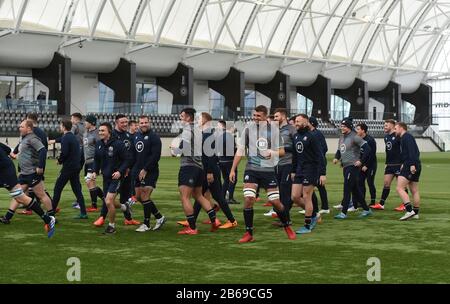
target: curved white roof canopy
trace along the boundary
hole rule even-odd
[[[449,74],[450,1],[446,0],[286,0],[0,0],[0,50],[0,60],[7,57],[14,66],[14,57],[5,53],[10,49],[4,46],[28,45],[23,40],[35,34],[42,34],[55,37],[48,38],[49,53],[46,59],[35,58],[39,66],[50,59],[54,51],[61,51],[72,58],[75,70],[92,69],[111,70],[122,56],[136,60],[139,73],[146,74],[170,73],[179,60],[195,66],[199,78],[221,78],[232,65],[244,70],[250,79],[257,81],[266,80],[278,68],[293,76],[293,83],[304,84],[313,81],[319,72],[331,77],[337,86],[346,85],[355,77],[369,78],[375,81],[384,75],[381,87],[385,85],[386,79],[397,80],[415,74],[419,82],[426,77],[435,77]],[[342,75],[341,71],[348,72],[349,80],[332,78],[335,73]],[[262,72],[254,65],[267,65],[267,73]],[[13,54],[20,62],[24,62],[18,54]],[[80,41],[86,47],[78,50]],[[91,52],[91,58],[86,58],[87,50]],[[315,76],[310,77],[305,71]]]

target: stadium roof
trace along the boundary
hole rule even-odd
[[[422,72],[429,75],[445,75],[450,71],[448,62],[450,26],[450,1],[438,0],[225,0],[0,0],[0,44],[3,36],[13,33],[35,33],[57,35],[63,38],[58,46],[60,50],[77,42],[97,40],[108,41],[121,41],[127,44],[125,54],[131,54],[149,47],[167,46],[186,49],[194,56],[207,52],[220,52],[238,55],[241,62],[258,57],[282,58],[284,67],[302,62],[316,62],[362,66],[384,69],[398,69]]]

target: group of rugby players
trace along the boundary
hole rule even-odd
[[[236,202],[233,197],[234,187],[237,182],[237,168],[243,156],[247,156],[243,184],[245,233],[239,243],[253,242],[253,207],[258,198],[260,188],[265,188],[271,211],[267,214],[279,220],[272,224],[283,228],[289,239],[294,240],[297,234],[311,233],[321,219],[321,214],[330,213],[326,188],[326,153],[328,149],[324,136],[317,128],[317,119],[301,114],[288,118],[287,109],[275,109],[273,117],[269,117],[267,107],[260,105],[253,110],[253,120],[242,129],[236,146],[234,135],[227,130],[226,122],[220,121],[217,128],[213,128],[211,115],[203,111],[195,125],[196,111],[192,108],[184,108],[179,115],[183,130],[169,147],[173,156],[180,156],[181,160],[178,181],[181,203],[187,220],[177,222],[184,227],[178,234],[191,235],[199,234],[195,223],[202,208],[207,213],[211,230],[235,228],[238,224],[229,206]],[[161,139],[151,128],[149,116],[142,115],[137,122],[129,122],[125,115],[116,115],[114,128],[107,122],[97,125],[97,118],[88,114],[83,125],[81,113],[73,113],[70,120],[62,120],[60,127],[62,137],[49,143],[59,142],[62,148],[57,163],[63,166],[54,187],[53,199],[45,190],[44,177],[48,145],[45,133],[37,127],[37,116],[30,113],[20,126],[21,141],[14,151],[4,144],[0,144],[0,185],[9,191],[12,199],[9,209],[0,221],[8,225],[21,204],[27,209],[22,213],[31,214],[32,210],[43,219],[49,238],[54,234],[58,205],[64,186],[70,181],[80,212],[76,219],[87,219],[87,212],[98,211],[97,198],[103,201],[99,217],[93,224],[98,227],[104,226],[106,217],[108,221],[104,234],[116,233],[115,217],[116,207],[123,211],[126,225],[138,225],[137,232],[159,230],[167,219],[160,213],[151,197],[159,176],[159,163],[162,148]],[[397,176],[397,191],[404,205],[396,210],[407,211],[399,220],[419,217],[420,198],[418,188],[421,166],[417,144],[404,123],[385,120],[385,137],[386,163],[381,201],[377,203],[374,182],[377,162],[375,140],[367,134],[368,128],[363,122],[355,127],[350,117],[342,119],[339,143],[333,164],[341,163],[344,179],[342,204],[334,207],[341,210],[334,219],[346,219],[348,211],[362,207],[361,219],[372,215],[371,209],[383,210],[393,179]],[[303,208],[304,225],[294,232],[291,228],[290,210],[294,204]],[[92,206],[86,209],[79,176],[83,165],[86,184],[89,190]],[[131,207],[137,200],[144,206],[144,223],[132,219]],[[223,225],[215,215],[221,209],[228,219]],[[365,200],[365,183],[367,179],[371,200],[369,206]],[[17,179],[15,167],[11,159],[17,157],[20,175]],[[100,172],[103,176],[103,187],[97,186],[96,179]],[[322,206],[319,211],[315,188],[319,190]],[[152,213],[156,220],[152,228],[150,220]],[[413,202],[409,199],[407,187],[411,191]],[[120,201],[116,201],[116,195],[120,193]],[[47,212],[40,207],[42,202]],[[190,198],[196,200],[192,206]]]

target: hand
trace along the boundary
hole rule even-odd
[[[128,169],[130,168],[126,169],[124,176],[125,177],[127,177],[129,175],[130,169]]]
[[[207,176],[207,182],[210,184],[214,182],[214,177],[212,173],[208,173]]]
[[[338,159],[333,159],[333,164],[337,165],[336,164],[338,163]]]
[[[232,169],[229,175],[229,181],[234,184],[236,179],[236,177],[235,170]]]
[[[359,161],[357,161],[353,164],[357,167],[361,167],[362,165],[361,161],[357,160]]]
[[[320,185],[324,186],[326,182],[326,176],[323,175],[322,177],[321,175],[319,181]]]
[[[17,154],[13,153],[12,151],[9,156],[11,157],[9,158],[16,159],[17,158]]]
[[[291,173],[290,175],[291,181],[294,181],[296,174],[297,173]]]
[[[411,167],[410,165],[410,170],[412,174],[415,174],[416,172],[416,168],[413,164]]]
[[[270,150],[263,150],[265,151],[260,151],[260,155],[266,159],[270,159],[272,154],[272,151]]]
[[[363,172],[366,172],[368,170],[367,166],[363,166],[362,169]]]
[[[44,173],[44,169],[42,168],[36,168],[36,172],[38,175],[42,175]]]
[[[48,143],[48,145],[52,145],[56,143],[56,141],[54,140],[49,140]]]
[[[116,180],[119,179],[120,179],[121,175],[122,174],[118,171],[114,172],[112,175],[112,179]]]
[[[141,181],[145,179],[147,172],[145,169],[142,169],[139,174],[139,180],[141,180]]]

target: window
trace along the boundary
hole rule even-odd
[[[344,118],[349,116],[350,112],[351,104],[346,100],[336,95],[331,95],[330,118],[334,120],[341,120]]]
[[[295,113],[299,114],[301,113],[306,114],[309,116],[311,116],[313,107],[313,101],[298,93],[297,94],[297,107],[295,111]]]
[[[158,114],[158,89],[157,85],[149,83],[136,83],[136,108],[133,112],[137,113],[150,114]]]
[[[416,108],[415,106],[408,102],[403,100],[402,103],[402,121],[408,124],[412,124],[414,121],[414,119]]]
[[[223,119],[224,112],[225,100],[224,96],[223,96],[214,90],[213,89],[209,89],[209,111],[213,119]]]
[[[242,112],[241,110],[241,114],[244,116],[252,116],[252,112],[253,110],[256,106],[256,94],[254,90],[247,90],[246,88],[245,92],[244,103],[244,108]]]
[[[101,82],[99,82],[99,106],[98,110],[91,110],[88,105],[88,107],[87,111],[90,112],[110,112],[108,113],[114,112],[114,91],[110,88]]]
[[[429,84],[433,87],[432,100],[432,115],[433,119],[432,124],[439,124],[439,131],[450,131],[450,77],[445,79],[439,79],[430,81]]]

